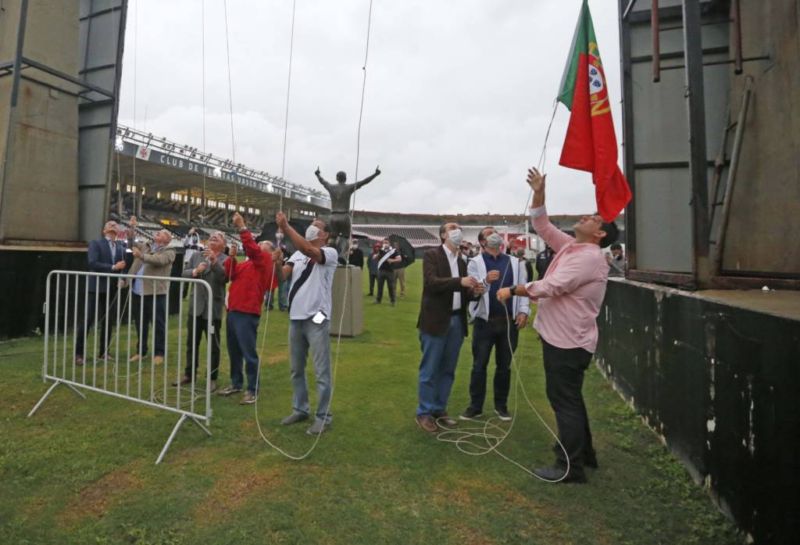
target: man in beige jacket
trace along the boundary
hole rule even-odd
[[[136,278],[132,283],[132,307],[138,335],[137,354],[131,357],[131,361],[140,361],[148,352],[149,323],[153,320],[153,305],[155,305],[155,324],[153,362],[157,364],[163,363],[165,350],[166,328],[166,299],[170,283],[166,280],[156,280]],[[173,236],[168,230],[162,230],[155,234],[152,246],[131,240],[129,244],[133,254],[134,260],[130,269],[130,274],[141,276],[152,276],[169,278],[176,253],[169,245]],[[136,225],[136,218],[131,218],[130,224],[133,229]]]

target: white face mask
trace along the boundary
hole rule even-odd
[[[496,233],[493,233],[486,238],[486,244],[488,248],[495,249],[499,249],[503,242],[503,237]]]
[[[318,238],[320,233],[320,229],[316,226],[312,224],[307,229],[305,233],[305,239],[308,241],[313,241]]]
[[[459,229],[455,229],[448,232],[448,238],[456,247],[460,246],[460,245],[463,240],[463,232]]]

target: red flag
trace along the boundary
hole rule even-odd
[[[606,81],[595,36],[591,15],[586,0],[584,0],[563,79],[558,99],[571,110],[571,116],[559,163],[566,167],[592,172],[598,212],[607,223],[614,220],[632,198],[627,181],[617,164],[618,155],[616,138],[610,106]]]

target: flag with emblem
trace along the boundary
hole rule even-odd
[[[617,145],[606,82],[588,3],[584,0],[557,99],[572,112],[559,163],[563,166],[593,173],[598,213],[608,222],[614,220],[632,198],[628,184],[617,163],[618,156]]]

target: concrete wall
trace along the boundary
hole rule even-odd
[[[731,206],[731,221],[723,258],[723,269],[728,271],[788,274],[800,277],[800,245],[795,242],[800,214],[800,35],[800,4],[795,0],[770,0],[761,2],[741,1],[743,52],[745,58],[769,56],[769,60],[744,63],[744,74],[733,78],[730,101],[738,112],[745,75],[754,77],[754,92],[745,128],[741,160]]]
[[[687,467],[697,482],[705,486],[724,512],[730,516],[758,543],[794,543],[800,533],[800,493],[800,398],[797,394],[800,383],[800,321],[712,301],[702,296],[664,287],[621,280],[609,282],[605,303],[598,319],[601,332],[596,361],[617,389]]]
[[[17,109],[11,110],[11,76],[0,79],[0,132],[7,141],[0,141],[0,155],[3,166],[0,202],[0,240],[36,240],[69,241],[78,239],[78,205],[77,182],[78,118],[77,97],[25,79],[21,79]],[[45,0],[30,0],[23,52],[25,56],[76,77],[78,70],[78,1],[53,2]],[[0,62],[14,59],[16,52],[16,29],[18,24],[21,0],[4,1],[5,10],[0,12],[0,27],[3,37],[0,41]],[[29,67],[24,73],[48,83],[56,83],[55,78]],[[77,90],[60,82],[68,90]]]

